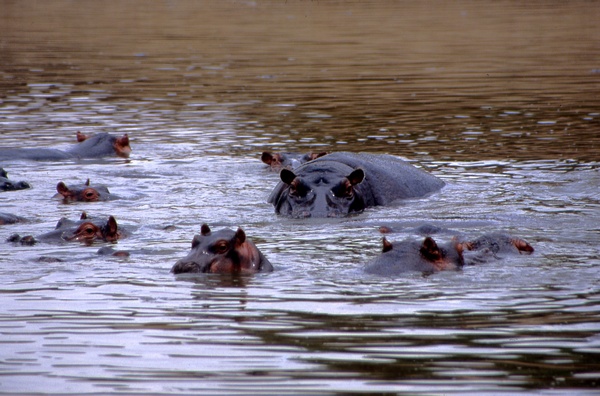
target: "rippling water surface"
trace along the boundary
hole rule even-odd
[[[6,2],[0,13],[0,146],[64,148],[74,143],[75,132],[129,134],[133,151],[129,159],[58,163],[17,161],[1,163],[12,179],[29,181],[33,189],[0,193],[0,211],[26,216],[28,223],[0,226],[0,393],[251,394],[346,394],[354,392],[389,394],[596,394],[600,379],[600,174],[598,170],[600,143],[600,9],[597,2],[236,2]],[[279,178],[259,161],[261,151],[364,151],[402,156],[444,179],[448,185],[438,194],[336,220],[290,220],[276,216],[265,200]],[[386,278],[365,275],[360,268],[381,251],[379,225],[393,223],[400,231],[390,239],[414,237],[409,230],[426,222],[474,236],[501,230],[526,239],[537,249],[532,256],[511,257],[456,272]],[[189,249],[191,240],[205,221],[215,229],[241,226],[275,266],[275,273],[244,277],[213,275],[175,277],[168,271]],[[60,217],[76,218],[83,209],[92,216],[112,215],[133,234],[116,245],[132,252],[129,258],[97,256],[99,245],[47,244],[25,247],[3,241],[14,232],[37,235],[52,229]],[[105,184],[122,199],[101,203],[64,204],[52,198],[58,181],[73,184],[87,180]]]

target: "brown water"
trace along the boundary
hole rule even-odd
[[[390,394],[596,394],[600,375],[600,193],[599,154],[600,144],[600,8],[597,2],[326,2],[320,1],[256,2],[67,2],[4,1],[0,6],[0,147],[65,147],[73,143],[75,131],[129,133],[133,150],[131,158],[81,163],[2,162],[12,179],[30,181],[31,190],[0,193],[0,210],[31,218],[31,223],[0,226],[0,241],[15,232],[39,234],[52,229],[60,216],[76,217],[83,209],[93,215],[112,214],[134,234],[117,245],[132,252],[130,259],[97,257],[97,246],[39,244],[30,248],[0,242],[0,393],[253,394],[347,394],[352,392]],[[265,200],[279,177],[266,171],[258,159],[262,150],[367,151],[405,156],[449,183],[439,194],[344,219],[319,221],[279,219]],[[534,256],[509,258],[458,272],[390,279],[364,275],[359,269],[381,250],[377,225],[390,222],[405,230],[391,239],[413,236],[407,229],[427,222],[475,236],[495,230],[516,234],[536,246]],[[241,278],[226,276],[174,277],[168,269],[185,254],[203,221],[215,228],[242,226],[275,266],[275,273]],[[123,199],[102,203],[66,205],[51,199],[59,180],[72,184],[87,179],[104,184]],[[60,258],[62,263],[39,262],[41,256]]]

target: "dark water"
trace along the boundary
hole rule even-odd
[[[39,234],[52,229],[60,216],[77,217],[82,210],[96,216],[112,214],[134,234],[117,245],[133,251],[129,258],[99,257],[96,246],[41,244],[30,248],[0,242],[0,391],[5,394],[132,393],[147,394],[347,394],[351,392],[393,394],[596,394],[600,379],[600,171],[600,8],[597,2],[177,2],[67,2],[4,1],[0,7],[0,146],[65,148],[74,142],[75,131],[129,133],[133,152],[130,159],[54,163],[2,162],[12,179],[30,181],[31,190],[0,193],[0,210],[30,218],[30,223],[0,226],[0,241],[15,232]],[[449,184],[438,194],[340,220],[290,220],[277,217],[265,200],[279,176],[266,171],[258,158],[263,150],[365,151],[400,155],[441,177]],[[426,277],[417,273],[394,279],[363,275],[359,268],[381,250],[377,226],[391,221],[404,230],[427,222],[476,236],[489,231],[505,231],[530,241],[536,253]],[[242,226],[276,267],[276,273],[245,277],[218,276],[174,277],[168,270],[185,253],[203,221],[215,228]],[[74,184],[88,179],[106,185],[123,199],[102,203],[66,205],[52,199],[57,181]],[[41,256],[63,259],[58,263],[39,262]],[[405,230],[391,239],[413,236]]]

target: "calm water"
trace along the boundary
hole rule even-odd
[[[133,393],[146,394],[346,394],[354,392],[389,394],[597,394],[600,378],[600,24],[600,7],[595,1],[551,2],[253,2],[68,2],[3,1],[0,7],[0,146],[68,147],[77,132],[129,134],[133,151],[130,159],[56,163],[2,162],[12,179],[29,181],[31,190],[0,193],[0,210],[30,218],[30,223],[0,226],[0,391],[4,394]],[[277,217],[265,200],[278,179],[257,159],[263,150],[310,151],[365,151],[399,155],[443,178],[448,184],[439,194],[339,220],[290,220]],[[427,222],[476,236],[489,231],[506,231],[530,241],[536,253],[426,277],[416,273],[394,279],[363,275],[359,269],[380,251],[379,224],[393,223],[402,230],[390,239],[412,237],[408,229]],[[174,277],[168,269],[189,250],[191,239],[205,221],[214,228],[242,226],[276,268],[275,273],[246,277],[216,276]],[[3,242],[11,233],[38,234],[51,230],[61,216],[76,218],[83,209],[92,216],[113,215],[134,234],[117,245],[133,252],[129,258],[99,257],[96,246],[71,244],[22,247]],[[58,180],[72,185],[89,178],[122,198],[111,202],[67,205],[52,199]],[[63,259],[55,263],[39,261],[41,256]]]

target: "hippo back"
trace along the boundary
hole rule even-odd
[[[83,158],[94,158],[113,155],[115,152],[113,145],[116,138],[107,133],[99,133],[79,143],[69,150],[70,154]]]
[[[306,165],[323,161],[335,161],[346,165],[354,169],[361,168],[365,171],[365,177],[363,190],[366,194],[370,192],[374,205],[386,205],[397,199],[415,198],[425,196],[441,189],[445,184],[442,180],[420,169],[397,157],[383,154],[354,153],[346,152],[335,152],[316,159]]]

